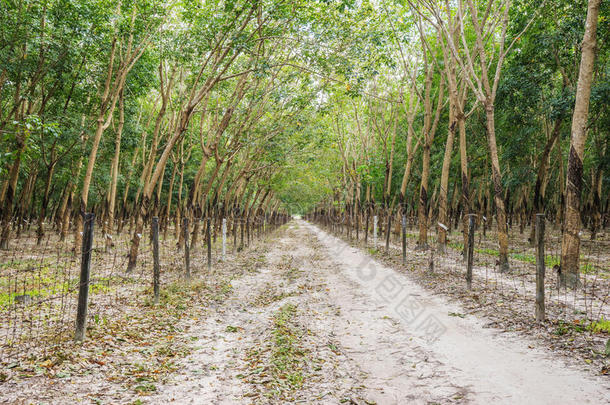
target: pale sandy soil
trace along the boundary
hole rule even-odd
[[[530,348],[528,342],[496,330],[484,328],[486,321],[473,318],[463,319],[448,314],[461,312],[460,308],[428,293],[405,277],[371,259],[365,254],[311,225],[299,221],[292,224],[286,235],[268,254],[268,264],[261,271],[234,284],[237,293],[218,317],[201,326],[201,332],[212,336],[206,349],[202,349],[185,362],[191,365],[222,364],[201,378],[196,376],[170,383],[150,402],[161,403],[172,400],[183,403],[283,402],[279,399],[266,397],[264,388],[243,383],[237,376],[245,373],[244,352],[250,345],[264,345],[271,315],[284,303],[293,303],[298,309],[297,323],[308,332],[306,346],[312,355],[325,360],[325,369],[309,377],[310,381],[291,398],[296,402],[338,403],[342,401],[360,403],[605,403],[610,395],[608,381],[571,368],[544,350]],[[269,295],[280,291],[289,296],[263,307],[254,306],[248,300],[266,291]],[[285,260],[302,272],[289,283],[283,275]],[[244,328],[237,334],[222,333],[226,323]],[[309,240],[313,233],[317,240]]]
[[[444,374],[445,383],[451,383],[465,390],[468,403],[606,403],[610,397],[610,385],[607,377],[593,377],[567,365],[561,358],[553,358],[554,354],[543,349],[536,348],[521,336],[504,333],[498,330],[484,328],[486,320],[469,317],[464,319],[449,315],[464,312],[458,304],[450,304],[437,296],[433,296],[404,276],[370,259],[360,251],[348,246],[343,242],[311,225],[303,225],[318,236],[334,258],[341,270],[341,276],[354,282],[363,297],[378,314],[385,314],[398,320],[398,331],[391,340],[396,347],[407,343],[408,350],[396,350],[398,355],[411,351],[417,350],[427,353],[428,361],[438,364],[432,369],[438,374]],[[424,395],[417,399],[425,403],[428,399],[425,394],[433,395],[435,386],[427,385],[423,388]],[[413,383],[407,377],[394,382],[398,387]],[[399,391],[401,396],[396,399],[397,404],[407,400],[407,392]],[[426,319],[433,319],[438,328],[431,328]],[[391,398],[379,398],[380,403],[392,402]],[[392,361],[385,365],[386,370],[391,369]],[[447,402],[446,398],[434,401]]]
[[[408,277],[374,260],[366,253],[301,220],[295,220],[287,226],[256,261],[231,281],[232,291],[225,299],[207,307],[200,317],[188,319],[180,339],[191,347],[178,361],[177,369],[157,384],[153,392],[139,396],[110,382],[100,383],[87,379],[101,403],[202,404],[280,403],[415,404],[488,403],[505,404],[601,404],[610,401],[610,380],[603,376],[596,376],[574,367],[562,357],[545,349],[528,337],[487,327],[489,320],[475,316],[459,317],[466,310],[424,289]],[[71,390],[70,383],[53,387],[49,382],[37,381],[37,392],[48,390],[44,403],[94,403],[82,390]],[[293,309],[286,323],[296,360],[285,370],[278,370],[278,314],[289,307]],[[301,376],[299,383],[291,385],[285,381],[290,374]],[[26,382],[0,389],[26,389]],[[5,390],[0,396],[0,402],[10,396]],[[113,396],[103,397],[102,390],[110,390]],[[80,381],[73,378],[72,386]]]

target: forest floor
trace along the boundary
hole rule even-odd
[[[558,347],[569,347],[570,334],[555,335],[552,324],[535,331],[501,320],[512,316],[518,323],[521,314],[481,290],[466,296],[460,288],[435,288],[457,280],[426,276],[396,264],[393,257],[353,246],[304,221],[297,219],[216,268],[211,275],[195,275],[189,289],[177,282],[165,287],[161,305],[127,312],[123,322],[92,330],[92,336],[82,345],[65,346],[62,361],[53,360],[42,366],[44,372],[28,375],[11,372],[0,385],[0,403],[103,403],[150,404],[287,403],[417,404],[480,403],[606,403],[610,397],[610,379],[598,371],[602,365],[599,354],[584,359],[582,350],[572,357],[569,349],[550,350],[550,340]],[[412,267],[426,267],[426,256],[409,249]],[[589,341],[589,351],[602,340]],[[520,305],[534,305],[512,298]]]

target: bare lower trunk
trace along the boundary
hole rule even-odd
[[[442,169],[441,178],[439,198],[438,235],[438,251],[445,254],[447,239],[447,230],[451,227],[448,220],[448,190],[449,170],[450,168],[454,137],[457,123],[454,118],[455,114],[455,105],[450,105],[450,123],[446,143]]]
[[[427,249],[428,246],[427,241],[428,217],[428,183],[430,159],[430,145],[424,145],[423,152],[422,173],[418,209],[419,232],[418,247],[422,249]]]
[[[68,199],[65,210],[62,214],[62,222],[60,234],[60,242],[64,242],[67,235],[69,231],[70,221],[70,214],[71,214],[74,195],[73,190],[68,197]]]
[[[144,223],[144,217],[147,211],[149,203],[148,199],[144,198],[140,204],[141,204],[138,210],[134,213],[135,217],[135,228],[134,235],[131,242],[129,257],[126,271],[129,272],[133,271],[135,269],[137,262],[137,255],[141,239],[142,239]]]
[[[81,191],[80,206],[81,211],[87,211],[87,207],[88,195],[99,146],[104,129],[106,128],[103,115],[98,116],[96,131],[94,136],[92,148],[90,153]],[[83,224],[81,220],[77,220],[75,228],[75,236],[74,251],[79,252],[81,248]]]
[[[68,203],[69,195],[70,187],[69,189],[70,184],[68,182],[65,187],[63,192],[61,201],[59,205],[55,214],[55,222],[56,228],[60,233],[62,227],[63,215],[66,209]]]
[[[571,137],[566,188],[565,220],[562,241],[560,285],[576,289],[580,284],[579,275],[580,223],[580,201],[582,189],[584,147],[587,135],[587,127],[589,104],[594,67],[598,17],[601,0],[589,0],[582,50],[575,104],[572,121]]]
[[[499,268],[501,272],[505,272],[509,271],[508,254],[508,243],[507,222],[503,188],[496,141],[495,130],[495,121],[493,105],[486,105],[487,134],[491,160],[492,176],[494,191],[494,201],[496,205],[496,211],[499,251]]]
[[[556,214],[557,216],[557,223],[561,224],[561,230],[563,233],[563,217],[564,213],[565,191],[565,176],[563,160],[563,155],[561,149],[561,143],[558,141],[555,149],[556,151],[557,162],[559,170],[559,189],[557,195],[557,206],[559,207]]]
[[[592,191],[592,207],[591,230],[591,241],[596,239],[597,232],[601,226],[601,200],[602,194],[603,172],[602,168],[598,168],[594,175]]]
[[[38,219],[37,240],[37,245],[40,245],[43,239],[45,234],[44,227],[44,222],[49,202],[49,196],[51,185],[51,180],[54,172],[55,164],[52,164],[48,169],[47,173],[47,177],[45,181],[45,187]]]
[[[560,133],[562,118],[557,118],[551,135],[547,142],[540,158],[534,192],[533,204],[531,218],[531,226],[529,240],[532,247],[535,243],[535,234],[536,214],[542,213],[543,209],[544,191],[544,185],[548,171],[550,154],[555,143],[559,136]]]
[[[2,212],[2,229],[0,237],[0,249],[4,250],[8,249],[11,230],[11,223],[13,214],[14,200],[16,194],[16,190],[22,154],[25,148],[25,139],[18,138],[18,144],[19,144],[17,153],[9,174],[7,189],[4,200],[4,204]]]
[[[591,230],[591,240],[595,240],[598,231],[602,226],[602,201],[603,193],[602,195],[603,178],[603,165],[599,164],[594,171],[593,175],[591,192],[592,194],[592,207]],[[607,147],[607,140],[604,140],[603,146],[600,146],[599,151],[600,162],[605,160],[604,159]]]
[[[165,213],[163,223],[163,227],[164,239],[166,238],[167,234],[168,225],[170,220],[171,212],[171,206],[173,194],[173,188],[176,175],[178,166],[179,165],[175,164],[174,165],[170,182]]]
[[[459,118],[459,129],[460,133],[459,137],[460,147],[461,181],[461,196],[462,206],[463,228],[463,244],[464,250],[463,258],[466,259],[466,253],[468,233],[468,216],[470,213],[471,208],[470,199],[469,182],[468,167],[466,141],[466,137],[465,122],[464,118]]]
[[[68,233],[70,224],[70,216],[72,209],[75,205],[74,200],[76,191],[76,187],[80,173],[82,168],[83,160],[81,157],[78,161],[77,166],[73,169],[68,192],[68,198],[66,207],[62,215],[62,223],[60,235],[60,241],[64,242]]]
[[[117,183],[118,179],[119,163],[121,142],[121,138],[125,120],[124,117],[124,109],[123,92],[121,92],[119,100],[119,121],[115,141],[115,150],[112,163],[112,173],[109,194],[107,219],[104,225],[103,231],[105,238],[105,246],[107,250],[113,245],[111,233],[113,228],[114,220],[116,197]]]

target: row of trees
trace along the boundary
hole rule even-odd
[[[344,217],[350,229],[364,227],[366,237],[370,228],[371,208],[381,214],[388,245],[393,222],[403,214],[416,214],[419,229],[418,248],[428,249],[428,231],[431,226],[437,230],[438,249],[444,253],[451,224],[471,212],[479,213],[486,230],[495,218],[500,271],[509,271],[509,226],[518,221],[521,232],[530,224],[530,242],[534,245],[535,213],[546,212],[562,229],[561,283],[576,288],[579,284],[581,220],[590,228],[592,240],[607,222],[608,202],[607,181],[609,129],[608,104],[608,8],[599,1],[577,2],[482,1],[462,0],[457,2],[410,0],[403,4],[381,3],[378,11],[384,20],[378,27],[386,41],[381,47],[395,63],[384,66],[384,71],[364,85],[371,94],[355,101],[348,92],[335,95],[335,132],[343,164],[341,189],[317,209],[323,215]],[[456,134],[459,152],[453,152]],[[467,226],[463,223],[464,247]]]
[[[121,232],[126,223],[133,233],[128,270],[134,269],[145,222],[153,215],[160,215],[166,233],[171,218],[176,222],[176,234],[182,243],[181,219],[214,215],[244,221],[260,212],[275,212],[281,209],[277,191],[283,186],[277,179],[288,162],[308,153],[307,144],[322,133],[298,131],[314,112],[312,102],[321,83],[313,83],[309,74],[299,75],[298,61],[304,58],[292,45],[305,25],[325,7],[304,2],[222,1],[113,1],[27,0],[2,2],[1,11],[0,126],[2,138],[0,207],[2,222],[0,246],[6,250],[13,236],[34,222],[39,245],[52,226],[63,242],[72,230],[75,252],[81,247],[82,211],[97,211],[109,248],[115,231]],[[191,235],[193,245],[199,235],[199,221],[190,221],[196,225]]]
[[[159,215],[165,233],[173,220],[178,239],[182,218],[223,217],[244,221],[262,212],[291,211],[302,214],[322,205],[347,214],[356,225],[368,226],[372,208],[383,213],[388,231],[394,214],[413,213],[419,224],[418,246],[426,249],[433,216],[437,221],[439,250],[446,249],[448,228],[472,211],[487,216],[489,225],[495,211],[501,270],[508,271],[508,227],[517,220],[523,229],[537,212],[546,211],[564,226],[562,273],[568,285],[578,285],[578,252],[581,215],[595,238],[608,212],[608,142],[610,86],[608,79],[608,6],[599,1],[463,0],[351,1],[177,0],[166,2],[155,0],[8,0],[0,4],[0,193],[0,246],[6,250],[23,229],[35,229],[40,244],[51,229],[78,249],[81,243],[81,211],[96,211],[110,249],[113,235],[127,225],[132,234],[128,271],[136,266],[140,240],[149,217]],[[199,221],[193,221],[192,245],[200,234]]]

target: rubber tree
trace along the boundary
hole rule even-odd
[[[483,8],[472,0],[458,0],[456,4],[446,0],[442,3],[420,1],[425,13],[410,0],[408,0],[413,9],[431,24],[442,31],[444,38],[460,68],[466,72],[464,78],[485,112],[486,132],[493,187],[493,194],[496,211],[499,251],[499,267],[501,272],[509,272],[508,253],[508,229],[503,180],[496,137],[495,118],[495,101],[503,64],[507,55],[517,40],[531,24],[537,13],[526,23],[523,30],[507,45],[508,18],[511,1],[487,0]],[[460,34],[455,38],[444,14],[448,10],[457,14]],[[487,41],[491,34],[493,41]]]
[[[154,34],[162,22],[158,19],[154,19],[146,26],[136,25],[136,20],[145,18],[138,11],[138,4],[131,4],[129,19],[129,28],[126,33],[122,33],[117,26],[113,27],[114,34],[111,39],[111,47],[106,68],[104,83],[101,92],[95,130],[92,140],[92,144],[87,163],[80,197],[80,212],[86,212],[90,187],[100,142],[105,131],[111,124],[117,103],[126,81],[128,74],[144,53],[152,41]],[[75,230],[75,244],[74,251],[79,252],[82,238],[82,218],[78,215]],[[121,16],[122,9],[120,1],[117,6],[116,14]]]
[[[576,93],[575,104],[572,120],[570,144],[565,193],[566,198],[565,203],[564,225],[562,237],[560,283],[563,287],[576,288],[580,285],[579,267],[581,216],[580,206],[583,178],[583,162],[585,143],[587,136],[588,115],[596,52],[596,39],[599,11],[601,0],[589,0],[588,5]]]
[[[212,45],[201,63],[193,81],[190,86],[186,100],[182,103],[177,120],[177,124],[156,163],[150,179],[143,188],[142,198],[136,211],[136,224],[131,243],[127,271],[131,271],[136,267],[139,246],[144,224],[143,220],[148,211],[153,191],[164,170],[168,160],[177,142],[182,139],[188,128],[196,107],[204,100],[223,77],[229,68],[245,48],[236,46],[242,40],[241,35],[256,15],[257,5],[251,4],[234,10],[228,18],[223,30]],[[204,73],[207,78],[203,81]]]

